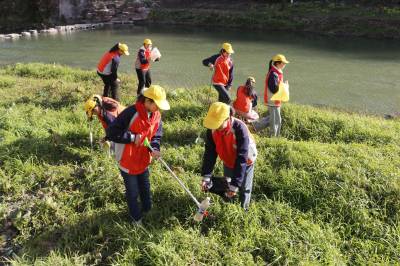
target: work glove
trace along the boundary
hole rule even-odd
[[[201,189],[203,192],[207,192],[212,186],[213,185],[210,177],[208,177],[204,176],[201,183]]]

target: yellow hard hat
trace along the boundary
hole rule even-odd
[[[144,96],[151,99],[155,102],[159,109],[164,110],[169,110],[170,108],[170,106],[167,100],[166,99],[166,93],[164,89],[161,86],[157,85],[152,85],[148,88],[144,88],[143,92],[143,96]]]
[[[230,106],[224,103],[220,102],[216,102],[212,104],[211,105],[206,116],[203,121],[203,126],[209,129],[217,129],[222,125],[225,120],[229,118],[230,114]]]
[[[146,45],[152,45],[152,43],[151,39],[144,39],[143,43]]]
[[[227,53],[232,54],[234,53],[234,51],[231,44],[229,43],[223,43],[222,45],[222,49],[224,49]]]
[[[275,62],[279,61],[285,63],[285,64],[289,63],[289,62],[283,54],[278,54],[274,56],[273,55],[272,61]]]
[[[256,83],[255,78],[251,76],[250,76],[246,79],[249,80],[254,83]]]
[[[128,47],[127,45],[123,43],[119,43],[118,46],[119,49],[123,54],[128,56],[129,54]]]
[[[85,102],[84,109],[88,118],[90,118],[92,117],[94,108],[98,105],[101,104],[101,96],[97,95],[93,95]]]

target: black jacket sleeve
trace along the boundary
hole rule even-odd
[[[214,65],[216,60],[220,55],[221,54],[216,54],[212,56],[203,60],[202,63],[204,66],[208,66],[210,63]]]
[[[279,88],[279,78],[277,74],[273,73],[272,72],[269,76],[268,85],[269,90],[274,94],[278,92]]]
[[[249,138],[248,131],[244,123],[237,121],[233,125],[235,132],[236,141],[237,149],[237,155],[234,168],[232,182],[231,180],[231,185],[238,187],[241,187],[243,181],[246,174],[247,163],[249,143]]]
[[[216,147],[214,141],[212,137],[212,131],[208,129],[206,133],[205,151],[203,157],[203,162],[202,166],[201,175],[204,176],[210,177],[212,176],[212,172],[214,168],[216,162],[217,156]]]
[[[118,77],[117,72],[119,65],[120,61],[120,57],[119,56],[115,56],[112,60],[111,69],[111,76],[113,80],[117,79]]]
[[[156,150],[160,151],[160,146],[161,140],[163,133],[162,122],[161,119],[156,133],[150,141],[150,144],[153,149]]]

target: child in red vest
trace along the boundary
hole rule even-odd
[[[270,129],[269,133],[270,137],[277,137],[280,135],[281,123],[282,122],[280,109],[281,107],[281,101],[277,100],[272,100],[273,95],[278,92],[280,86],[289,86],[288,81],[284,81],[283,74],[283,70],[289,62],[283,54],[277,54],[270,60],[269,67],[265,82],[264,99],[265,104],[268,106],[268,113],[266,117],[260,120],[256,123],[253,124],[257,130],[261,130],[269,125]]]
[[[162,135],[162,124],[160,110],[169,110],[170,106],[166,98],[166,94],[163,88],[153,84],[150,88],[145,88],[142,95],[139,96],[135,104],[125,109],[106,130],[107,134],[107,139],[116,143],[115,152],[121,174],[124,180],[126,191],[126,198],[128,205],[130,215],[134,222],[140,224],[143,214],[147,212],[151,209],[151,202],[149,172],[148,167],[153,157],[156,158],[160,157],[160,143]],[[150,140],[150,144],[154,151],[152,153],[143,143],[146,138]],[[142,202],[140,207],[138,203],[138,196]]]
[[[104,87],[103,96],[107,97],[111,95],[111,99],[112,98],[116,100],[119,101],[119,93],[118,89],[119,83],[117,72],[119,66],[120,60],[120,55],[129,55],[128,46],[122,43],[117,43],[107,52],[103,56],[99,62],[97,68],[97,72],[103,81]]]
[[[246,125],[240,120],[233,117],[234,111],[229,105],[221,102],[216,102],[211,105],[205,118],[202,124],[208,129],[207,134],[201,174],[203,175],[202,186],[202,191],[209,191],[212,187],[212,173],[216,162],[217,156],[223,161],[224,167],[224,177],[230,177],[230,182],[225,193],[225,197],[230,199],[236,196],[238,192],[242,207],[246,210],[248,209],[250,202],[253,181],[254,169],[254,164],[257,156],[257,152],[254,140],[251,135]]]
[[[248,77],[245,85],[240,86],[237,90],[237,99],[233,102],[233,106],[237,115],[245,119],[250,122],[257,120],[259,116],[253,108],[257,105],[257,95],[254,87],[255,81],[254,77]]]
[[[217,91],[219,96],[218,97],[218,101],[230,104],[231,100],[229,95],[229,91],[231,87],[233,79],[233,71],[234,65],[231,56],[234,52],[231,43],[223,43],[220,53],[212,56],[203,60],[203,65],[211,68],[214,72],[212,79],[212,83],[214,87]]]

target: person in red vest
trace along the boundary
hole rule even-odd
[[[218,101],[230,104],[231,100],[229,93],[232,84],[233,78],[233,73],[234,65],[231,56],[234,52],[231,43],[223,43],[220,53],[212,56],[203,60],[202,62],[204,66],[208,66],[211,69],[215,71],[212,77],[212,83],[214,87],[217,91],[219,96],[218,97]]]
[[[160,143],[162,135],[162,124],[160,110],[169,110],[170,106],[166,98],[166,94],[164,89],[157,85],[153,85],[149,88],[145,88],[142,95],[139,95],[135,104],[126,108],[114,121],[106,130],[107,134],[106,139],[115,142],[115,153],[121,174],[124,180],[126,191],[126,198],[130,216],[136,224],[141,224],[142,215],[151,209],[151,202],[149,172],[148,167],[153,157],[156,158],[160,157]],[[146,138],[150,140],[150,144],[154,151],[152,153],[143,143]],[[138,196],[142,202],[140,207],[138,203]]]
[[[150,39],[146,39],[143,41],[143,45],[138,51],[135,63],[135,67],[137,75],[138,81],[137,95],[141,95],[142,93],[143,88],[147,88],[150,87],[152,82],[150,70],[151,55],[152,47],[152,42]],[[160,59],[158,58],[153,61],[157,61]]]
[[[107,97],[112,96],[110,97],[118,101],[119,101],[119,93],[118,89],[119,83],[117,72],[120,61],[120,55],[129,55],[128,46],[122,43],[117,43],[107,52],[103,56],[99,62],[97,68],[97,72],[103,81],[104,87],[103,96]]]
[[[224,169],[224,176],[232,178],[229,183],[225,192],[225,196],[228,200],[234,198],[238,192],[241,205],[246,211],[249,207],[253,183],[254,165],[257,155],[257,150],[254,140],[245,124],[240,120],[233,117],[235,111],[228,105],[221,102],[216,102],[211,105],[203,122],[204,127],[208,129],[206,133],[205,151],[203,156],[203,160],[201,174],[203,177],[201,186],[203,191],[208,191],[213,187],[212,178],[212,173],[216,162],[217,156],[223,161]]]
[[[257,120],[259,116],[253,108],[257,105],[257,96],[256,91],[254,87],[255,81],[254,77],[248,77],[245,85],[238,87],[236,100],[233,102],[233,106],[237,115],[241,117],[250,122]]]
[[[94,114],[97,116],[103,127],[105,130],[114,120],[125,108],[125,107],[115,100],[111,98],[98,95],[92,95],[85,103],[84,109],[89,120],[91,120]]]
[[[273,95],[278,92],[280,86],[289,86],[288,81],[284,81],[283,70],[289,62],[283,54],[277,54],[270,60],[269,65],[269,70],[267,74],[265,82],[264,97],[264,102],[268,107],[268,112],[267,116],[260,120],[256,123],[254,125],[257,130],[261,130],[269,125],[270,129],[269,133],[270,137],[277,137],[280,135],[281,125],[282,120],[280,111],[281,105],[281,101],[276,100],[272,100]]]

